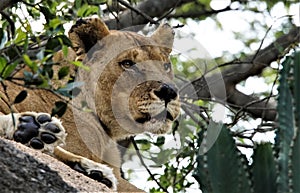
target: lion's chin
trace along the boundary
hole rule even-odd
[[[173,114],[165,109],[159,113],[155,115],[145,114],[143,114],[143,116],[136,119],[135,120],[137,123],[142,124],[143,128],[143,131],[148,132],[155,134],[163,134],[171,130],[174,120],[176,120],[177,116],[171,115]]]
[[[148,132],[155,134],[162,134],[166,133],[171,130],[173,121],[167,120],[163,120],[165,121],[155,119],[151,119],[151,120],[146,122],[143,124],[144,128],[145,131]]]

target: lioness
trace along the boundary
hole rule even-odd
[[[39,149],[53,154],[57,158],[76,170],[105,184],[109,187],[122,192],[140,190],[121,178],[120,171],[120,156],[115,141],[144,132],[159,134],[167,132],[179,114],[180,108],[179,98],[176,87],[172,82],[173,76],[172,67],[169,58],[174,38],[174,33],[170,26],[166,24],[160,26],[151,37],[145,37],[136,33],[125,31],[110,31],[99,18],[79,19],[69,31],[69,37],[73,46],[68,55],[70,61],[74,56],[79,60],[83,60],[85,65],[90,66],[90,71],[77,69],[77,80],[84,83],[79,95],[73,99],[73,104],[69,104],[66,113],[59,119],[49,114],[55,103],[61,99],[50,91],[36,89],[28,91],[28,97],[22,102],[11,107],[12,101],[17,95],[24,88],[9,81],[3,82],[7,89],[0,87],[0,135],[27,145],[35,149]],[[89,110],[82,110],[80,104],[84,101]],[[10,114],[12,108],[14,113]]]

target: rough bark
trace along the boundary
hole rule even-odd
[[[67,192],[112,192],[106,186],[87,177],[77,172],[61,162],[47,155],[35,150],[26,147],[18,143],[0,138],[0,187],[1,193],[9,193],[14,192],[31,193],[50,192],[54,193]]]
[[[192,0],[148,0],[140,3],[135,6],[136,9],[153,18],[156,17],[158,18],[162,16],[170,10],[174,8],[178,7],[186,3],[194,1]],[[111,30],[112,29],[122,29],[133,26],[145,24],[149,22],[149,20],[143,16],[129,9],[126,10],[118,15],[118,18],[114,19],[106,20],[105,22]]]
[[[0,13],[2,11],[8,7],[10,7],[16,3],[22,0],[2,0],[0,4]]]

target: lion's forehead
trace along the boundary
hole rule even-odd
[[[143,53],[148,53],[148,56],[154,58],[158,56],[161,56],[166,57],[169,55],[165,50],[166,46],[158,43],[155,41],[150,37],[146,37],[136,33],[124,31],[115,31],[103,39],[105,40],[105,45],[108,49],[108,47],[113,47],[115,50],[118,46],[118,50],[122,50],[127,53],[133,55],[131,56],[136,56]],[[114,41],[114,44],[110,43]]]
[[[138,46],[140,47],[136,47],[129,49],[125,50],[124,52],[119,54],[117,58],[119,60],[123,60],[128,59],[132,60],[136,63],[141,62],[148,60],[160,61],[165,62],[169,60],[169,55],[165,53],[157,47],[153,46]]]

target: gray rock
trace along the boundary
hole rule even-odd
[[[16,142],[0,138],[0,193],[45,193],[90,192],[112,192],[106,186],[79,173],[75,171],[66,165],[52,157],[48,155],[29,148]]]

